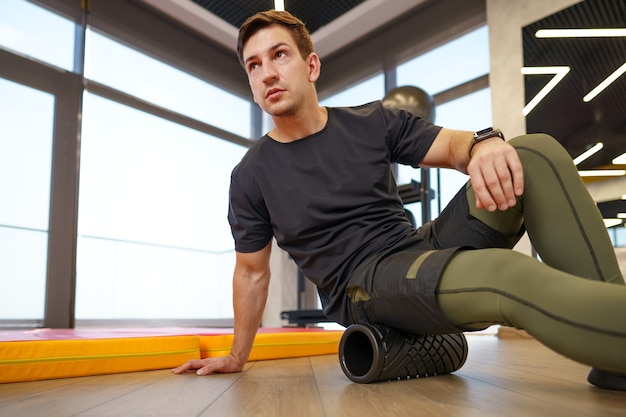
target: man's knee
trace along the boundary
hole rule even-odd
[[[556,139],[549,135],[545,134],[528,134],[511,138],[509,143],[517,149],[521,160],[525,166],[527,162],[527,156],[537,156],[549,163],[557,165],[564,164],[573,165],[572,158],[562,145]]]
[[[508,143],[517,148],[528,148],[540,150],[564,150],[563,146],[553,137],[547,134],[541,133],[536,133],[534,134],[529,134],[517,136],[509,140]]]

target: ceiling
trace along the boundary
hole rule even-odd
[[[321,27],[330,23],[339,17],[365,1],[366,0],[343,0],[339,1],[333,0],[299,1],[292,1],[286,0],[286,7],[288,11],[294,15],[304,21],[310,33],[313,33]],[[210,0],[191,0],[195,3],[229,23],[236,28],[240,27],[247,18],[258,12],[268,10],[274,8],[274,0],[234,0],[230,1]]]
[[[389,0],[285,0],[285,8],[305,22],[311,33],[318,55],[323,58],[369,34],[420,5],[437,0],[403,0],[394,2],[393,7],[389,7]],[[142,0],[143,2],[183,23],[187,26],[229,49],[234,51],[239,27],[246,18],[259,11],[274,9],[273,0]]]

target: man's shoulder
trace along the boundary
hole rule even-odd
[[[233,171],[233,175],[241,174],[243,172],[252,168],[256,164],[262,162],[258,159],[262,158],[263,150],[266,146],[269,139],[267,135],[264,135],[253,144],[246,152],[238,164],[234,167]]]
[[[336,107],[329,108],[329,125],[332,127],[348,125],[353,129],[355,125],[363,127],[365,129],[371,128],[375,126],[381,126],[385,119],[383,107],[381,101],[375,101],[356,106]]]
[[[377,112],[380,112],[382,108],[382,104],[380,100],[379,100],[359,105],[354,106],[332,107],[327,107],[330,111],[338,115],[344,115],[349,117],[350,115],[359,116],[363,117]]]

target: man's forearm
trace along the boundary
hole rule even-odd
[[[249,273],[243,274],[235,274],[233,289],[233,300],[235,317],[234,336],[233,346],[231,352],[231,356],[243,367],[247,361],[258,329],[260,325],[267,297],[269,278],[269,270],[258,276]]]
[[[472,132],[456,130],[442,128],[420,165],[429,168],[451,168],[467,174],[467,166],[469,162],[469,150],[472,140]]]

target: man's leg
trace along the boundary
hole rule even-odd
[[[521,253],[505,249],[481,249],[472,251],[462,251],[453,257],[443,273],[436,293],[438,303],[448,320],[459,328],[471,330],[482,329],[494,323],[524,329],[548,347],[570,358],[597,368],[626,375],[626,286],[588,280],[557,270]]]
[[[498,323],[525,329],[546,345],[571,358],[604,370],[626,375],[626,286],[609,284],[624,284],[611,244],[596,206],[580,180],[570,157],[556,141],[544,135],[530,135],[510,141],[517,148],[525,170],[525,192],[514,209],[492,213],[475,209],[472,189],[468,186],[467,197],[472,222],[478,219],[495,233],[474,233],[469,242],[459,242],[457,236],[465,240],[466,233],[451,230],[455,222],[448,221],[451,216],[442,214],[443,222],[434,222],[438,246],[465,244],[486,248],[492,245],[489,235],[516,236],[523,220],[533,244],[542,258],[543,263],[513,251],[497,249],[484,249],[459,253],[452,258],[443,273],[437,291],[437,300],[446,317],[454,324],[462,328],[475,329]]]
[[[533,245],[545,263],[557,269],[585,278],[623,284],[624,282],[612,245],[598,209],[581,180],[569,154],[552,138],[546,135],[526,135],[509,141],[517,150],[524,167],[525,189],[516,206],[506,211],[489,212],[475,207],[475,199],[472,187],[468,184],[465,191],[462,190],[435,221],[433,226],[434,244],[439,248],[467,245],[476,248],[512,248],[521,236],[522,224],[526,229]]]
[[[470,186],[467,191],[470,214],[495,229],[508,234],[511,223],[514,231],[518,227],[515,216],[523,220],[533,245],[545,263],[562,271],[585,278],[624,284],[624,281],[612,245],[598,209],[582,181],[568,153],[551,137],[544,135],[528,135],[513,139],[509,142],[516,148],[524,166],[525,193],[518,201],[518,205],[512,209],[512,213],[498,211],[493,213],[475,208],[473,190]]]

